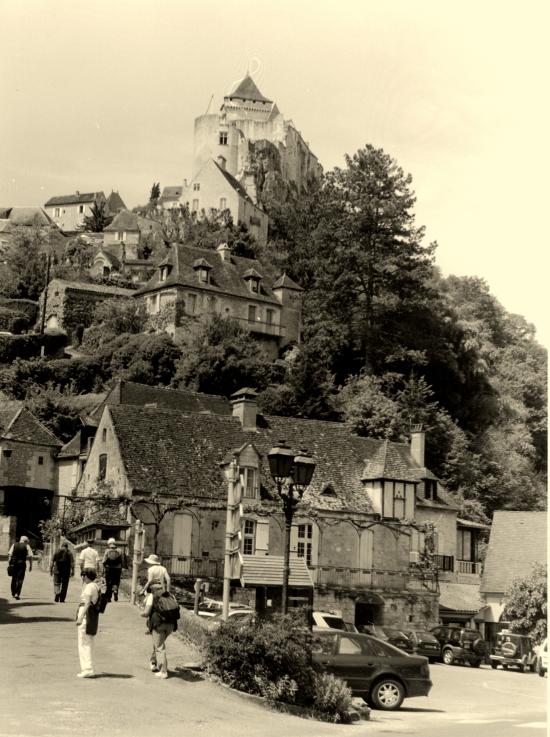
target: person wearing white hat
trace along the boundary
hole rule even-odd
[[[106,592],[108,600],[118,601],[118,593],[122,570],[123,559],[122,552],[118,549],[114,538],[108,538],[107,547],[102,562],[106,586]]]
[[[167,570],[161,563],[159,556],[155,554],[151,554],[143,560],[149,567],[147,581],[142,590],[142,594],[149,590],[149,587],[154,584],[163,586],[165,591],[169,592],[170,590],[171,580]]]

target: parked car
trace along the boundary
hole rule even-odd
[[[414,653],[427,657],[430,662],[436,661],[441,659],[441,647],[437,639],[434,634],[423,630],[412,630],[406,629],[404,633],[411,643]]]
[[[488,652],[488,643],[484,641],[479,631],[472,629],[456,627],[443,626],[439,626],[430,630],[433,635],[437,638],[441,646],[442,659],[445,664],[450,665],[456,662],[468,663],[473,667],[479,667],[485,656]]]
[[[345,622],[341,616],[333,612],[314,611],[312,614],[313,625],[319,627],[338,629],[353,632],[357,632],[355,625],[349,622]]]
[[[543,642],[536,648],[536,653],[537,657],[536,664],[536,670],[539,676],[543,677],[547,672],[547,639],[545,638]]]
[[[413,646],[406,634],[402,631],[395,628],[377,625],[363,625],[363,632],[374,636],[379,639],[384,640],[396,647],[408,653],[413,653]]]
[[[498,635],[490,656],[491,668],[496,669],[500,664],[505,671],[510,666],[518,667],[522,672],[535,671],[537,660],[537,655],[533,647],[532,641],[529,637],[509,632],[508,630],[502,630]]]
[[[421,656],[409,655],[388,643],[369,635],[339,631],[324,627],[314,627],[313,659],[322,668],[346,681],[354,695],[362,697],[375,709],[394,710],[400,707],[404,699],[417,696],[427,696],[432,686],[427,659]]]

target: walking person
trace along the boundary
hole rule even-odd
[[[19,542],[14,543],[8,552],[8,565],[12,568],[11,581],[11,590],[12,596],[19,601],[26,570],[26,564],[28,559],[29,565],[29,572],[32,571],[33,553],[29,545],[29,539],[25,536],[21,536]]]
[[[94,640],[98,630],[99,613],[96,608],[100,593],[98,587],[95,583],[96,573],[94,569],[83,568],[81,575],[83,586],[76,618],[78,650],[81,670],[76,676],[80,678],[95,678],[95,673],[93,660]]]
[[[149,567],[147,581],[141,592],[143,594],[147,592],[153,584],[161,585],[168,593],[170,590],[171,580],[167,570],[161,563],[159,556],[155,554],[151,554],[143,560]]]
[[[84,569],[94,569],[98,574],[99,559],[99,555],[93,546],[95,541],[91,539],[86,542],[86,547],[83,548],[80,554],[79,559],[80,570],[82,574]]]
[[[177,628],[177,621],[180,617],[179,605],[173,595],[166,591],[163,585],[155,583],[148,587],[148,592],[142,616],[147,618],[148,629],[152,636],[153,650],[151,657],[150,666],[156,677],[163,679],[168,679],[168,669],[166,647],[166,640]]]
[[[69,580],[74,574],[74,558],[70,550],[67,542],[63,542],[58,550],[53,556],[50,568],[50,573],[53,577],[54,591],[54,598],[55,602],[65,602],[68,588]]]
[[[117,546],[114,538],[109,538],[108,542],[108,546],[103,558],[102,563],[105,578],[107,598],[109,602],[113,599],[118,602],[118,593],[122,571],[123,559],[123,554]]]

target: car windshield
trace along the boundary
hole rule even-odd
[[[344,620],[342,618],[334,616],[323,615],[323,619],[328,627],[336,629],[345,630],[346,628]]]
[[[429,643],[437,642],[437,639],[432,633],[428,632],[420,631],[414,633],[417,639],[422,642],[431,642]]]
[[[407,639],[406,635],[401,631],[396,629],[388,628],[384,628],[385,633],[389,636],[394,637],[399,637],[403,639]]]
[[[479,639],[481,636],[479,632],[475,631],[463,631],[463,639],[469,641],[473,641]]]

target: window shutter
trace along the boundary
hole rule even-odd
[[[269,520],[259,519],[256,526],[256,555],[266,555],[269,551]]]

